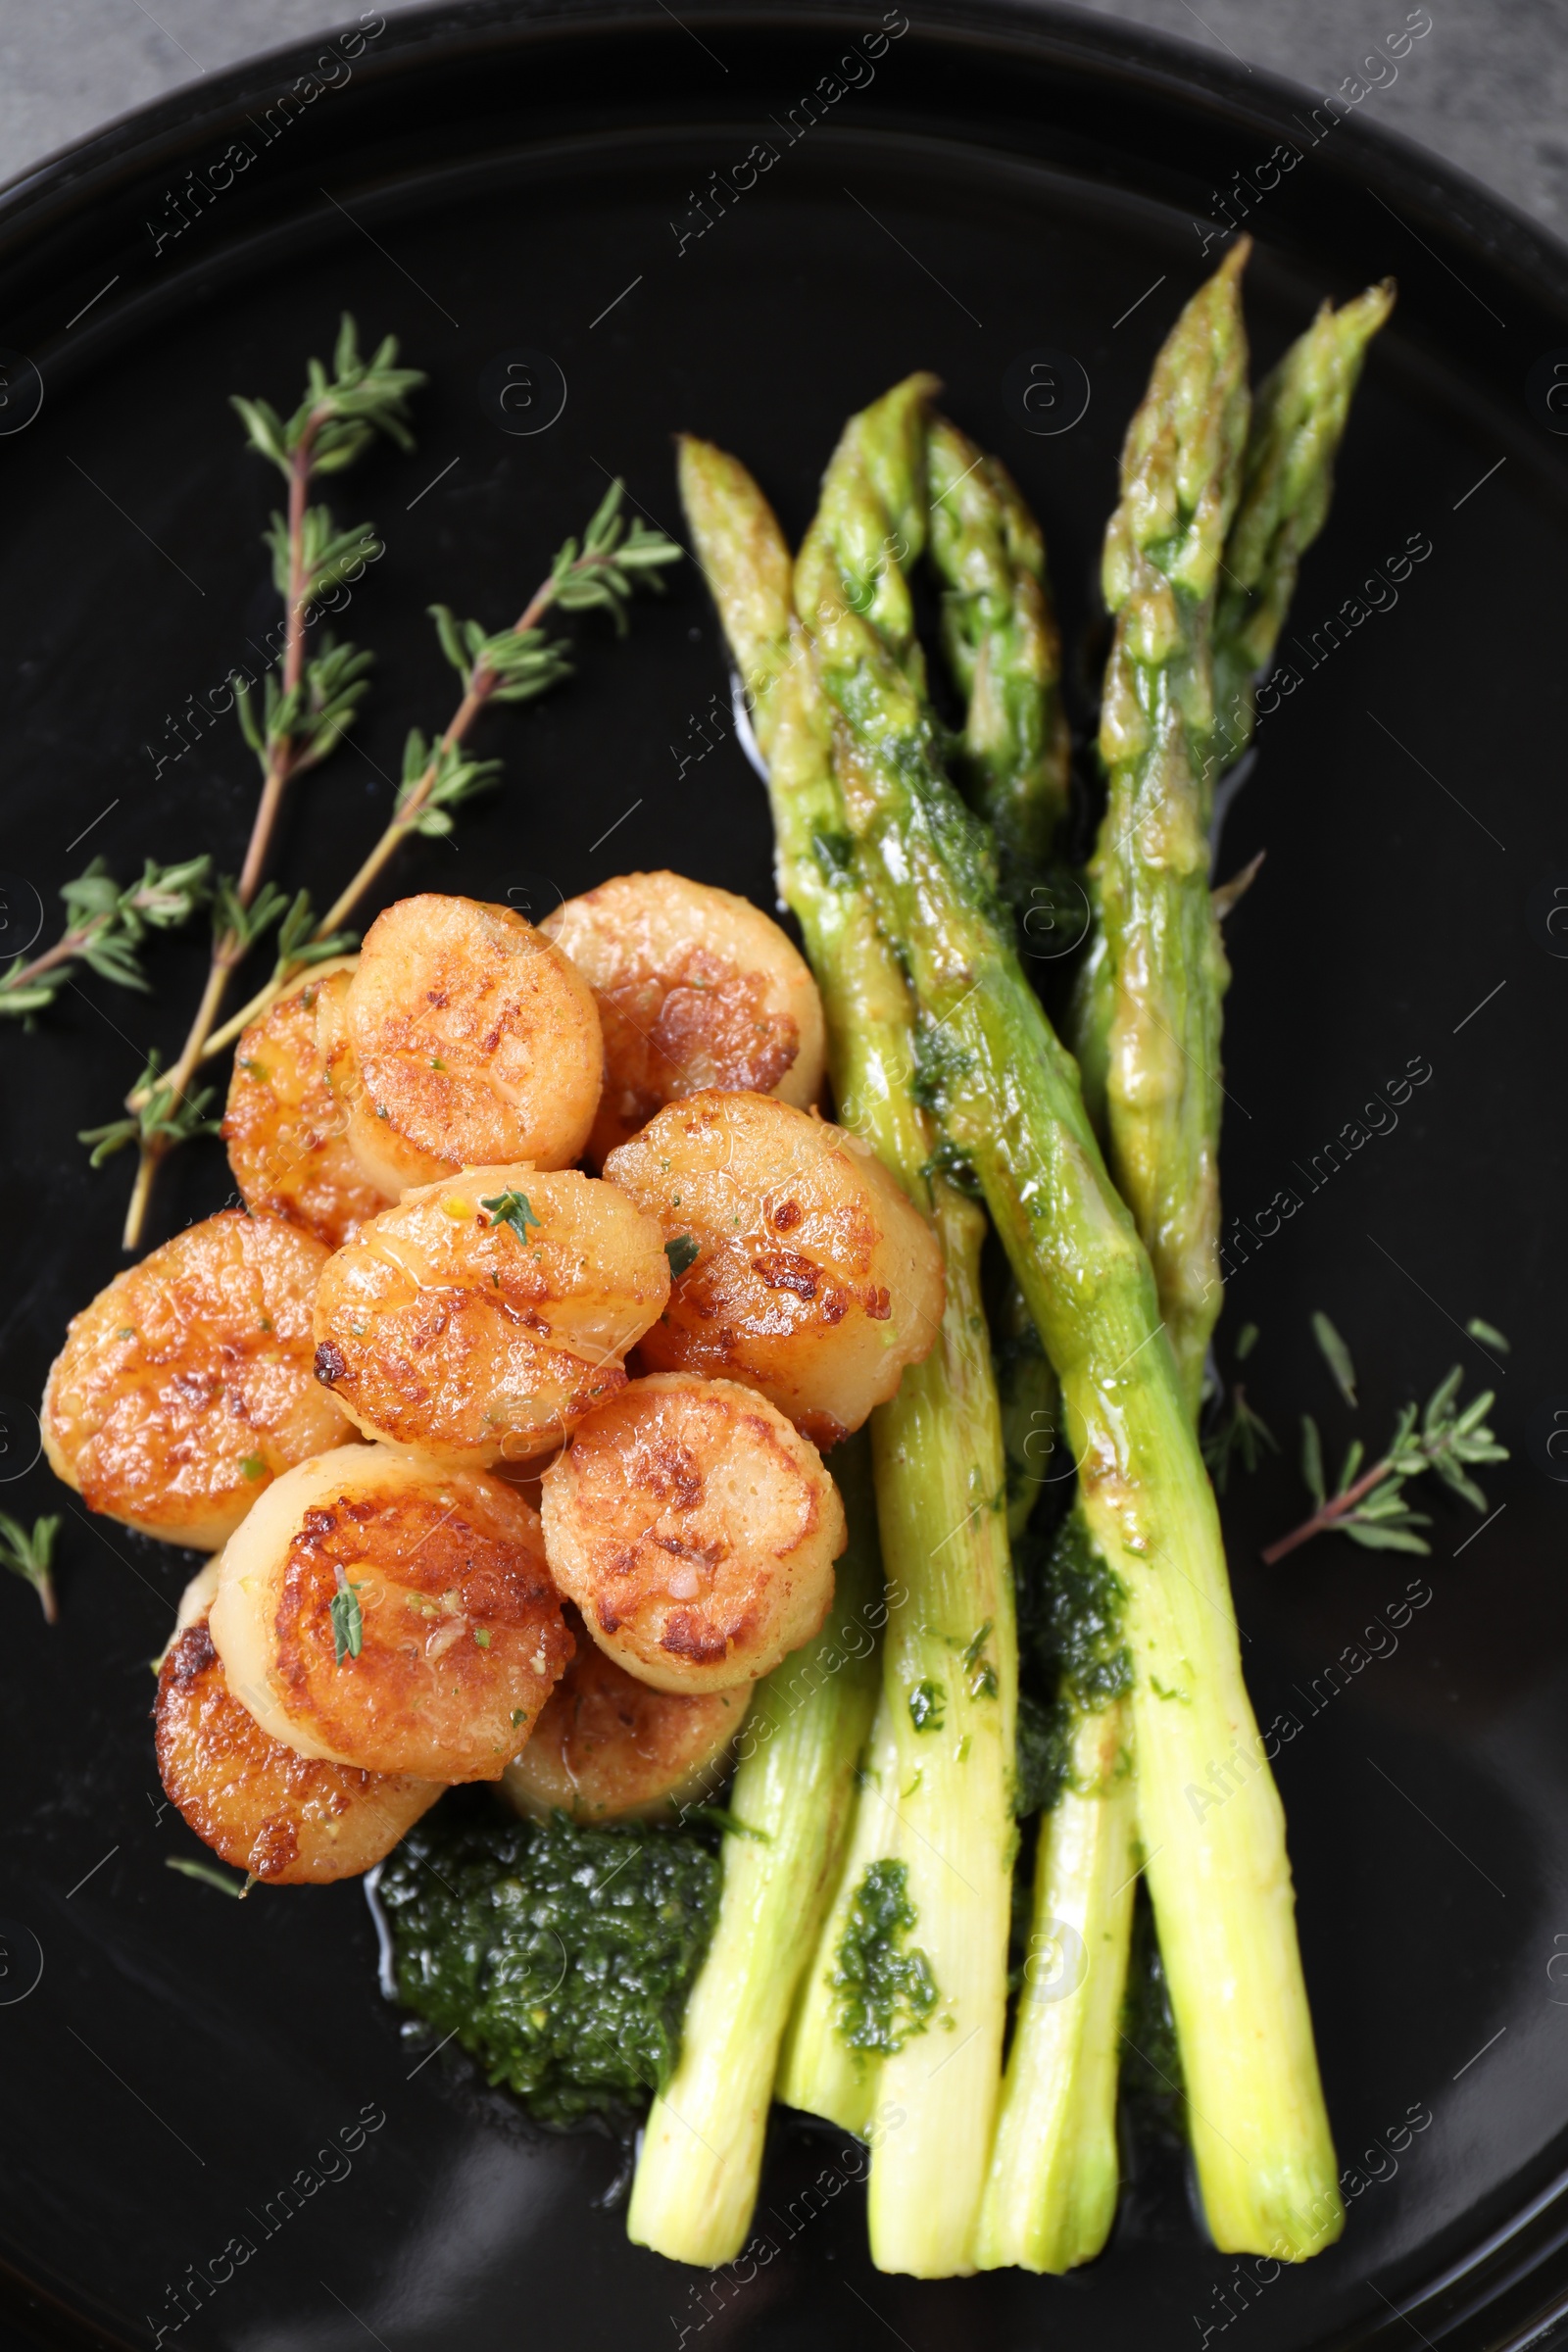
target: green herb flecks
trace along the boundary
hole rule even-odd
[[[944,1723],[947,1694],[943,1685],[929,1679],[922,1679],[909,1689],[907,1696],[908,1714],[916,1733],[936,1732]]]
[[[363,1645],[363,1611],[359,1596],[360,1588],[349,1582],[340,1567],[337,1571],[338,1587],[329,1604],[336,1664],[340,1667],[346,1657],[359,1658]]]
[[[526,1243],[529,1227],[542,1231],[542,1220],[534,1213],[527,1196],[514,1190],[509,1190],[500,1195],[480,1200],[480,1206],[490,1212],[491,1224],[509,1224],[520,1242]]]
[[[678,1280],[696,1261],[700,1254],[700,1245],[688,1234],[682,1234],[666,1242],[663,1246],[672,1280]]]
[[[541,2121],[562,2125],[596,2112],[625,2117],[667,2082],[676,2064],[685,2000],[707,1946],[717,1899],[719,1866],[710,1839],[687,1830],[632,1824],[583,1828],[558,1812],[548,1821],[511,1820],[489,1800],[448,1799],[411,1832],[384,1867],[378,1892],[392,1931],[399,1996],[440,2035],[455,2034],[495,2083],[510,2086]]]
[[[886,1858],[869,1864],[853,1897],[829,1981],[836,1996],[836,2030],[851,2049],[887,2056],[901,2049],[907,2038],[924,2031],[940,1996],[926,1952],[907,1945],[907,1936],[917,1924],[916,1911],[906,1892],[907,1864]]]

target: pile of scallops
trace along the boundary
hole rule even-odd
[[[309,969],[241,1038],[222,1128],[241,1205],[193,1225],[114,1280],[74,1322],[49,1377],[41,1416],[50,1463],[92,1508],[150,1536],[215,1555],[186,1591],[159,1677],[154,1731],[167,1793],[215,1853],[262,1882],[316,1884],[368,1870],[450,1784],[498,1781],[520,1810],[595,1820],[666,1811],[718,1785],[756,1682],[822,1627],[846,1535],[843,1504],[821,1455],[886,1399],[936,1340],[944,1301],[940,1253],[929,1226],[863,1144],[820,1115],[824,1022],[810,972],[778,927],[749,903],[667,872],[626,875],[564,905],[539,929],[506,906],[421,894],[382,912],[357,957]]]

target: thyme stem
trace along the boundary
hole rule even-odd
[[[1332,1530],[1344,1516],[1389,1476],[1394,1467],[1393,1457],[1384,1457],[1342,1493],[1323,1502],[1309,1518],[1262,1551],[1261,1560],[1270,1566],[1318,1534]]]
[[[283,672],[285,693],[298,686],[303,672],[307,599],[305,541],[307,500],[317,434],[330,411],[317,409],[292,454],[288,497],[289,577]],[[215,938],[205,988],[181,1051],[166,1081],[175,1102],[182,1101],[204,1054],[231,974],[244,954],[244,944],[231,928]],[[297,746],[293,737],[283,737],[267,767],[235,894],[241,906],[249,906],[260,884],[287,785],[296,765]],[[122,1235],[122,1247],[127,1252],[140,1246],[156,1169],[170,1147],[166,1138],[143,1139]],[[126,1110],[138,1113],[150,1099],[152,1089],[143,1083],[126,1098]]]
[[[488,703],[499,682],[499,673],[486,664],[477,668],[415,788],[318,925],[314,936],[320,940],[337,931],[359,905],[422,813],[445,755],[462,742]],[[236,1041],[245,1028],[267,1011],[305,965],[301,964],[281,970],[220,1028],[205,1040],[199,1059],[211,1059]],[[562,581],[552,573],[535,592],[509,633],[520,638],[533,629],[558,599]],[[568,578],[602,566],[608,559],[587,553],[569,567]]]

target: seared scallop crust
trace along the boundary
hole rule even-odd
[[[631,1674],[662,1690],[712,1692],[755,1682],[818,1631],[832,1602],[834,1563],[848,1541],[842,1500],[814,1446],[766,1399],[735,1383],[666,1373],[635,1382],[582,1423],[543,1479],[543,1517],[548,1557],[558,1584],[579,1609],[593,1640]]]

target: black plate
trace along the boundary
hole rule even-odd
[[[1208,2253],[1175,2183],[1138,2182],[1105,2258],[1063,2283],[1011,2275],[925,2287],[868,2270],[857,2161],[835,2134],[779,2127],[758,2217],[767,2244],[714,2285],[627,2246],[608,2141],[536,2135],[442,2054],[419,2067],[374,1988],[372,1928],[356,1886],[230,1904],[163,1866],[195,1846],[157,1789],[146,1709],[183,1558],[67,1511],[58,1631],[9,1585],[0,2055],[6,2184],[0,2226],[16,2324],[51,2342],[311,2348],[563,2346],[1169,2345],[1239,2330],[1251,2346],[1520,2342],[1568,2280],[1568,1663],[1561,1494],[1543,1446],[1568,1384],[1558,1287],[1567,968],[1545,920],[1568,862],[1563,777],[1564,458],[1544,394],[1568,334],[1568,262],[1513,215],[1344,113],[1069,17],[929,7],[878,56],[859,15],[636,0],[633,6],[448,10],[204,82],[46,168],[0,204],[0,339],[42,369],[43,411],[0,446],[4,481],[5,867],[44,899],[96,849],[122,869],[204,847],[234,862],[255,786],[232,723],[191,713],[274,616],[258,540],[274,485],[239,449],[230,390],[287,403],[345,304],[432,372],[414,458],[377,457],[333,490],[338,513],[386,530],[348,625],[382,656],[374,705],[355,743],[296,799],[281,851],[288,881],[341,876],[382,816],[405,727],[444,716],[451,686],[421,611],[436,596],[500,625],[615,468],[655,518],[677,523],[668,433],[694,426],[744,453],[798,531],[841,417],[914,364],[939,368],[957,417],[1014,466],[1047,525],[1068,643],[1082,645],[1120,432],[1168,320],[1219,251],[1216,196],[1236,184],[1259,240],[1248,296],[1259,362],[1268,363],[1319,299],[1394,270],[1402,296],[1359,396],[1331,526],[1307,564],[1284,655],[1301,681],[1261,728],[1259,770],[1229,820],[1227,867],[1267,846],[1264,875],[1232,923],[1226,1193],[1247,1225],[1226,1329],[1259,1323],[1251,1395],[1283,1434],[1304,1408],[1350,1434],[1304,1325],[1326,1307],[1355,1349],[1368,1439],[1454,1359],[1500,1390],[1489,1524],[1440,1502],[1429,1563],[1321,1544],[1266,1574],[1256,1552],[1300,1506],[1288,1461],[1233,1491],[1226,1517],[1257,1711],[1300,1722],[1279,1761],[1328,2094],[1351,2194],[1344,2243],[1293,2275]],[[710,612],[689,570],[617,650],[590,623],[570,691],[487,725],[507,788],[388,879],[500,897],[665,862],[770,902],[765,807],[736,746],[708,722],[726,689]],[[126,1163],[90,1175],[74,1130],[108,1115],[150,1044],[175,1044],[200,949],[159,945],[150,1000],[88,981],[31,1033],[4,1035],[4,1391],[34,1397],[66,1319],[115,1270]],[[564,414],[531,437],[506,432],[478,389],[486,364],[526,350],[564,371]],[[1052,437],[1006,387],[1046,349],[1078,362],[1088,413]],[[157,1239],[228,1197],[217,1146],[185,1152],[159,1198]],[[0,1492],[26,1514],[63,1502],[41,1467]],[[1495,1371],[1458,1327],[1480,1312],[1514,1342]],[[1329,1177],[1313,1157],[1353,1121],[1379,1125]],[[1363,1111],[1413,1061],[1431,1072],[1396,1112]],[[1431,550],[1394,589],[1364,588],[1414,539]],[[13,366],[3,423],[23,418],[32,379]],[[1266,1205],[1285,1189],[1303,1205],[1274,1231]],[[1331,645],[1330,614],[1381,600]],[[1281,141],[1303,159],[1264,191]],[[755,142],[778,161],[745,184]]]

